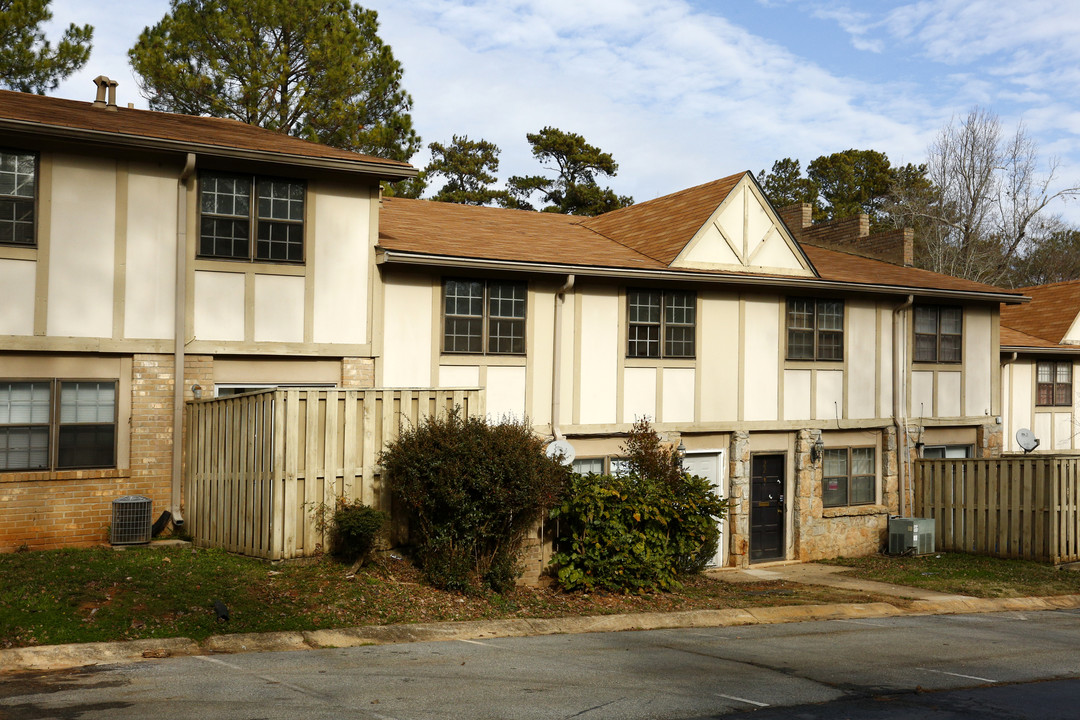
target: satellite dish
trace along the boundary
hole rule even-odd
[[[548,444],[546,450],[546,455],[550,458],[559,460],[561,463],[568,466],[572,464],[576,456],[576,452],[573,446],[565,439],[555,440]]]
[[[1025,454],[1031,452],[1040,445],[1040,441],[1029,428],[1020,428],[1016,433],[1016,440],[1019,446],[1024,450]]]

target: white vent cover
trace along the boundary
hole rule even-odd
[[[118,498],[112,501],[111,545],[120,545],[146,544],[150,542],[152,534],[152,500],[144,496],[133,495]]]

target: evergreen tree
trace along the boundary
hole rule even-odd
[[[477,205],[486,205],[503,197],[505,193],[491,188],[490,184],[495,182],[499,164],[500,149],[495,144],[482,139],[474,141],[465,136],[455,135],[448,146],[434,141],[428,146],[432,153],[432,159],[424,171],[428,176],[437,175],[444,177],[446,182],[433,199],[437,201]]]
[[[538,133],[530,133],[526,136],[532,148],[532,154],[547,168],[557,173],[555,179],[539,175],[527,176],[513,176],[507,180],[507,194],[499,200],[505,207],[534,210],[532,196],[538,192],[546,204],[541,211],[580,215],[597,215],[633,204],[632,197],[617,195],[612,189],[599,187],[596,180],[597,174],[614,178],[619,167],[611,155],[586,142],[583,136],[547,126]]]
[[[41,26],[53,18],[49,8],[50,0],[0,0],[0,86],[9,89],[40,94],[56,89],[60,81],[84,66],[90,55],[93,29],[89,24],[81,27],[70,24],[55,49],[49,43]]]
[[[378,35],[377,14],[344,0],[171,0],[170,10],[155,27],[145,29],[128,55],[152,109],[230,118],[353,151],[406,161],[421,145],[409,114],[413,100],[401,87],[402,67]]]

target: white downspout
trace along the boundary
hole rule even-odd
[[[573,289],[575,281],[575,275],[569,274],[564,284],[557,290],[555,298],[554,318],[553,365],[552,388],[551,419],[552,433],[555,440],[564,440],[559,425],[561,406],[561,356],[562,334],[562,313],[566,293]]]
[[[905,506],[907,502],[907,493],[905,487],[905,468],[908,460],[906,424],[904,420],[904,408],[901,401],[906,398],[906,393],[902,392],[906,373],[906,352],[902,352],[901,347],[906,348],[906,332],[901,332],[903,313],[913,306],[914,295],[908,295],[906,301],[894,309],[893,330],[893,421],[897,434],[897,457],[898,487],[900,504],[899,509],[901,517],[906,517]]]
[[[184,522],[181,512],[182,496],[182,437],[184,413],[186,316],[187,244],[186,238],[187,204],[187,183],[195,169],[196,157],[194,153],[188,153],[178,181],[175,299],[174,334],[174,394],[171,505],[170,511],[174,529],[182,529]]]

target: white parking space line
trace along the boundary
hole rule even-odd
[[[690,632],[689,632],[683,634],[690,636],[704,637],[716,640],[730,640],[730,638],[725,637],[713,634],[700,633]]]
[[[991,679],[968,675],[937,670],[925,668],[916,668],[916,669],[934,673],[942,674],[967,679],[976,680],[981,682],[994,683],[999,681]]]
[[[844,619],[839,619],[835,621],[837,622],[864,625],[879,628],[888,626],[888,624],[880,622],[875,622],[862,620]]]
[[[330,701],[309,689],[301,687],[279,679],[264,675],[253,673],[237,665],[225,661],[215,657],[203,656],[193,656],[198,660],[213,663],[224,666],[244,674],[252,676],[270,683],[282,686],[308,697],[329,704]]]
[[[483,642],[474,640],[463,639],[459,639],[458,642],[473,644],[482,646],[486,647],[497,648],[501,648],[498,646]]]
[[[724,694],[716,693],[716,696],[744,703],[758,707],[768,707],[770,706],[766,703],[759,702],[739,697]]]

